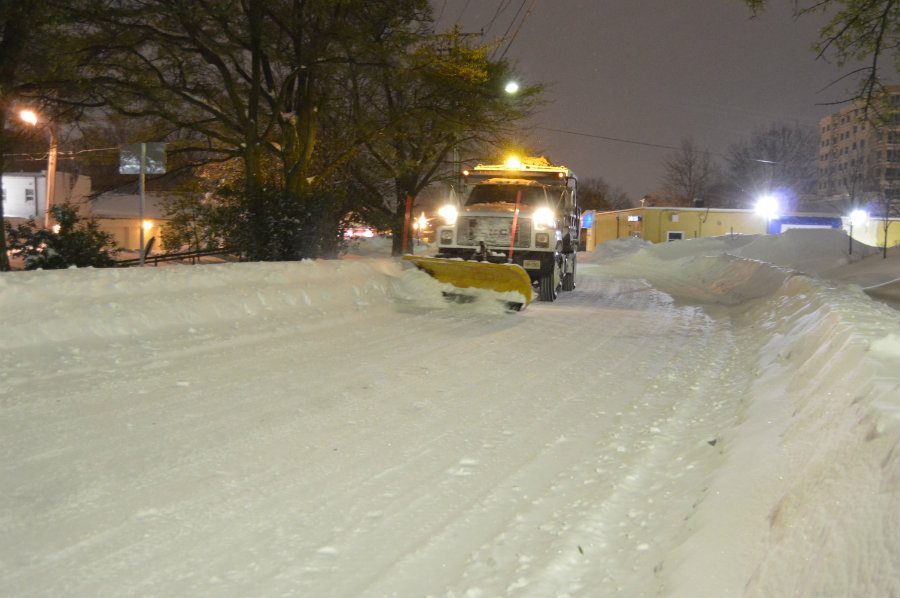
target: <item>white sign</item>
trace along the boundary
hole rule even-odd
[[[120,157],[119,174],[141,174],[141,167],[142,145],[145,149],[144,164],[144,174],[162,174],[166,172],[166,166],[165,143],[154,142],[156,143],[132,144],[127,144],[120,146]]]

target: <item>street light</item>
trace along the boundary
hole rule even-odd
[[[513,95],[518,92],[520,88],[519,84],[515,81],[508,81],[505,86],[504,89],[507,94]]]
[[[772,195],[768,194],[759,197],[755,205],[755,212],[766,219],[766,228],[765,233],[768,235],[770,220],[778,214],[779,206],[777,198]]]
[[[50,228],[50,218],[52,202],[55,190],[55,184],[58,148],[58,140],[53,126],[48,124],[48,129],[50,137],[50,146],[48,154],[45,204],[44,228]],[[37,126],[39,119],[37,113],[31,110],[21,110],[19,114],[21,120],[32,126]]]
[[[848,254],[852,254],[853,234],[853,227],[865,224],[869,220],[869,215],[865,210],[859,209],[855,209],[850,214],[848,219],[849,223],[849,245]]]
[[[428,221],[423,211],[419,218],[416,219],[413,223],[413,227],[416,232],[416,239],[418,245],[420,237],[422,232],[427,226]]]

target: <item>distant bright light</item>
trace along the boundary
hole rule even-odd
[[[771,195],[764,195],[759,198],[756,203],[755,208],[756,213],[768,219],[772,218],[778,214],[779,208],[778,199]]]
[[[523,165],[521,161],[518,157],[519,156],[511,155],[505,160],[504,164],[507,169],[514,170],[518,170],[522,169]]]
[[[59,224],[55,224],[52,226],[52,230],[54,234],[59,234],[59,233],[61,229],[61,225]]]
[[[351,228],[344,231],[344,237],[348,239],[359,238],[373,238],[375,235],[375,231],[368,227],[361,227],[357,228]]]
[[[19,114],[21,120],[33,126],[36,126],[38,120],[37,115],[34,111],[30,110],[22,110]]]
[[[150,231],[153,227],[153,222],[150,220],[144,220],[142,224],[144,230],[146,231]]]
[[[852,226],[859,226],[865,224],[869,218],[869,214],[864,210],[860,209],[856,209],[851,212],[849,216],[849,221]]]
[[[518,83],[514,81],[509,81],[504,88],[506,93],[511,94],[516,94],[520,88]]]

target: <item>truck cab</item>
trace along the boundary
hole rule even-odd
[[[551,166],[545,158],[533,158],[525,160],[511,160],[499,165],[480,165],[463,173],[469,192],[462,201],[450,201],[438,211],[442,221],[437,229],[438,257],[517,264],[527,272],[542,301],[554,301],[560,290],[569,291],[575,288],[576,253],[580,228],[580,214],[577,203],[577,179],[565,166]]]

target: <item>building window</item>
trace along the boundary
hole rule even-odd
[[[683,240],[684,236],[683,231],[667,231],[667,241]]]
[[[35,190],[33,189],[26,188],[25,190],[24,188],[25,201],[27,202],[31,202],[35,200]]]

